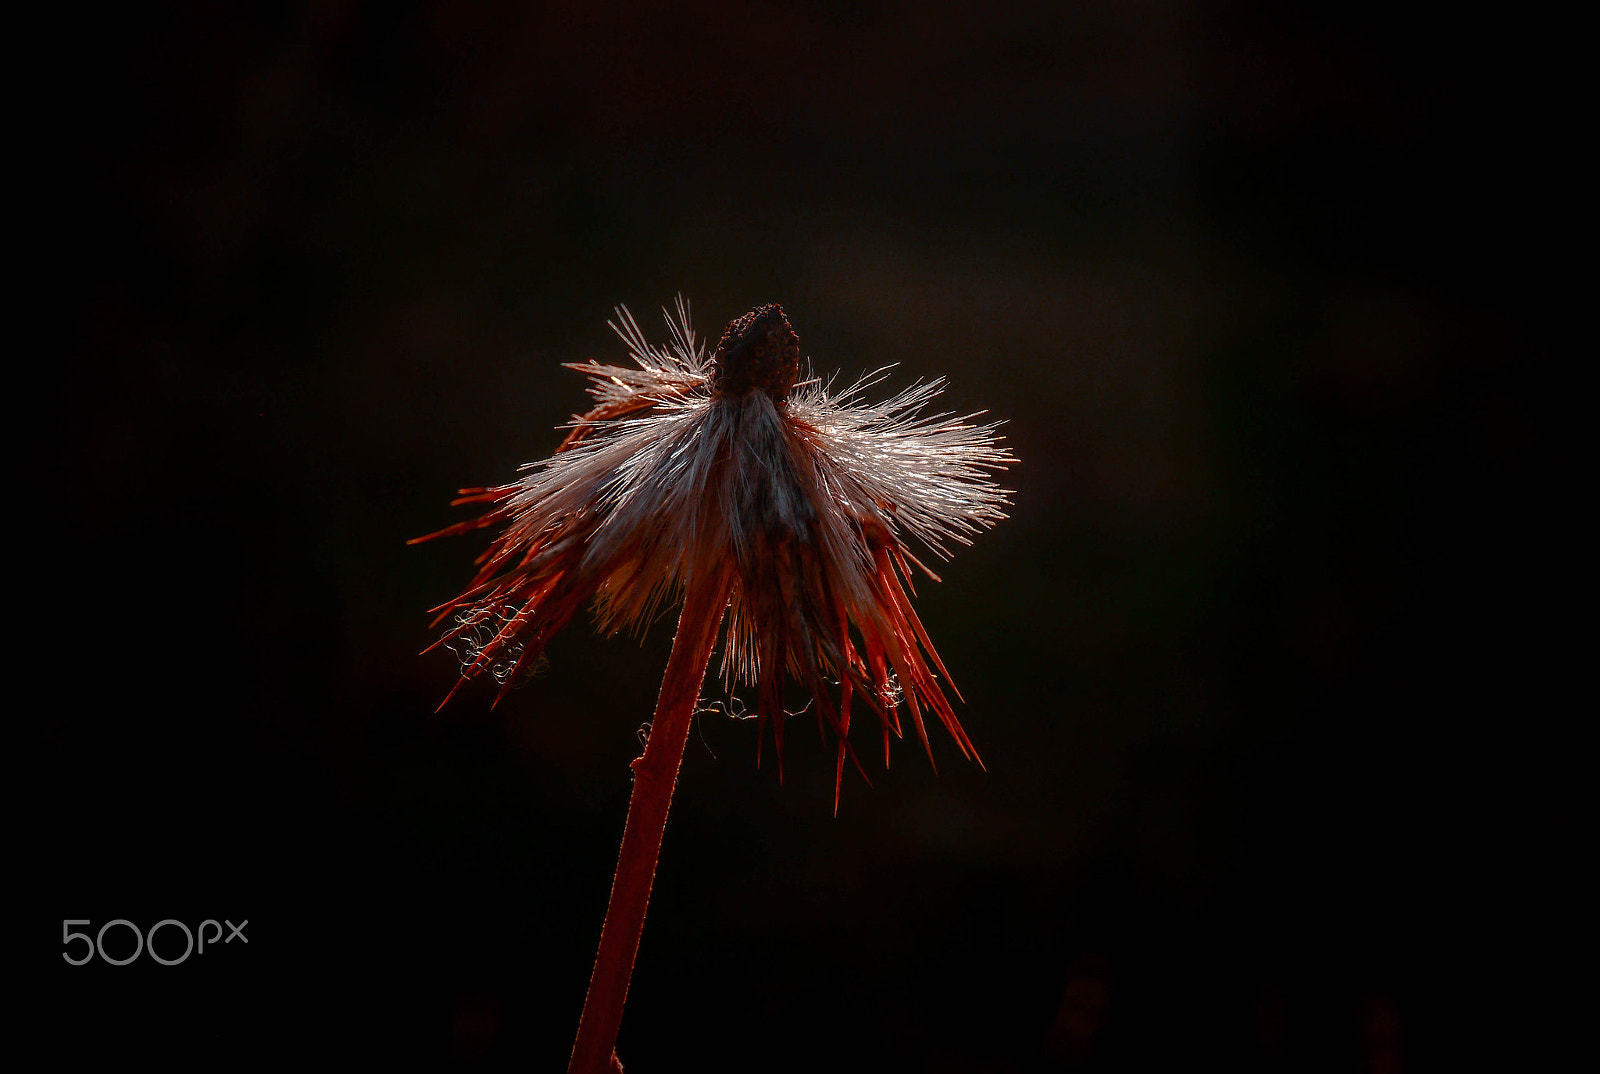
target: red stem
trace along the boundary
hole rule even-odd
[[[567,1074],[600,1074],[619,1069],[614,1050],[660,850],[667,815],[701,687],[728,598],[730,579],[725,567],[706,583],[689,585],[644,753],[633,761],[634,785],[614,880],[594,968]]]

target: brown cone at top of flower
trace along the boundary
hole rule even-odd
[[[800,357],[798,337],[780,306],[775,303],[755,308],[728,324],[712,358],[712,377],[715,393],[725,396],[739,396],[754,388],[762,389],[778,404],[787,399],[798,377]]]
[[[886,765],[902,699],[931,762],[923,710],[939,718],[965,757],[978,758],[938,682],[951,680],[908,599],[912,563],[936,579],[910,552],[901,534],[907,530],[942,556],[944,539],[959,541],[1002,518],[1006,495],[984,473],[1013,463],[988,426],[918,413],[939,391],[940,381],[917,385],[882,404],[866,405],[858,399],[871,377],[836,395],[815,378],[801,382],[799,339],[779,305],[761,305],[731,322],[713,353],[697,340],[680,301],[670,347],[651,346],[625,309],[614,326],[638,368],[589,362],[570,365],[594,379],[595,407],[579,417],[554,457],[528,466],[529,476],[506,486],[466,489],[455,503],[490,504],[486,515],[417,540],[504,524],[464,593],[435,611],[455,621],[442,640],[462,646],[461,684],[488,671],[503,684],[498,701],[577,610],[594,599],[601,630],[648,624],[662,601],[735,564],[721,677],[756,685],[760,727],[772,722],[781,780],[785,675],[792,673],[814,696],[819,724],[838,735],[835,806],[848,746],[851,700],[859,695],[880,718]]]

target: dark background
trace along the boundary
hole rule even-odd
[[[657,308],[686,293],[704,335],[758,302],[782,301],[818,368],[848,375],[899,362],[887,390],[944,373],[949,407],[1006,419],[1013,515],[923,586],[918,606],[958,684],[985,773],[936,739],[937,776],[911,743],[831,816],[831,756],[797,724],[783,785],[754,766],[754,726],[708,717],[690,743],[618,1050],[630,1070],[918,1070],[1444,1070],[1529,1041],[1529,918],[1502,897],[1534,868],[1519,818],[1535,798],[1545,669],[1538,402],[1555,391],[1549,323],[1563,213],[1549,158],[1562,127],[1540,43],[1565,31],[1370,4],[1151,3],[1082,4],[461,4],[161,5],[71,24],[48,39],[46,219],[67,310],[45,528],[48,599],[33,627],[51,693],[39,814],[45,1019],[27,1027],[58,1057],[248,1058],[563,1068],[589,973],[639,745],[671,639],[668,619],[640,645],[574,624],[550,649],[551,670],[491,713],[483,687],[432,713],[455,676],[423,613],[458,590],[482,541],[403,544],[462,516],[445,506],[457,486],[501,483],[554,447],[585,386],[558,362],[623,355],[604,324],[621,301],[660,339]],[[55,919],[250,919],[239,941],[170,967],[59,964]]]

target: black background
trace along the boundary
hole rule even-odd
[[[660,339],[657,308],[686,293],[704,335],[758,302],[782,301],[817,367],[847,375],[899,362],[888,389],[947,374],[949,407],[1006,419],[1013,517],[957,555],[917,604],[958,684],[985,773],[936,740],[937,777],[912,743],[831,814],[831,756],[797,724],[782,785],[754,767],[754,726],[707,718],[690,743],[618,1049],[630,1071],[875,1069],[937,1072],[1166,1069],[1199,1062],[1262,1070],[1444,1069],[1531,1041],[1528,920],[1504,898],[1536,872],[1520,818],[1550,788],[1534,761],[1551,658],[1535,603],[1551,567],[1539,482],[1560,237],[1569,228],[1553,152],[1565,124],[1543,49],[1564,30],[1351,4],[1153,3],[1133,4],[469,4],[155,5],[54,30],[43,102],[51,290],[66,297],[60,436],[46,451],[50,555],[23,572],[50,589],[31,626],[49,685],[41,791],[43,1019],[27,1028],[57,1057],[318,1058],[561,1069],[577,1022],[627,803],[628,773],[670,643],[670,618],[639,644],[574,623],[550,650],[551,670],[491,712],[481,687],[434,715],[455,668],[428,645],[425,610],[456,592],[481,542],[403,543],[462,517],[445,506],[457,486],[501,483],[552,448],[587,395],[561,361],[622,357],[605,323],[621,301]],[[56,919],[248,919],[247,937],[173,967],[58,964]]]

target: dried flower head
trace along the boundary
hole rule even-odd
[[[820,719],[838,735],[838,777],[846,757],[852,696],[861,698],[879,717],[887,765],[890,733],[901,734],[898,709],[902,700],[924,748],[929,749],[924,713],[936,715],[966,757],[977,757],[938,680],[950,678],[907,597],[912,565],[938,580],[907,548],[908,535],[945,559],[947,542],[968,543],[971,535],[1003,518],[1006,495],[988,475],[1014,461],[989,426],[944,414],[923,416],[943,381],[918,384],[877,405],[863,402],[862,394],[884,376],[881,370],[836,393],[802,367],[798,337],[779,305],[762,305],[730,323],[713,351],[694,335],[686,302],[666,315],[671,344],[653,347],[624,307],[612,327],[626,345],[635,367],[585,362],[568,366],[592,377],[596,406],[574,420],[556,455],[524,467],[528,474],[510,485],[463,490],[457,502],[489,504],[484,516],[429,535],[434,537],[504,524],[464,593],[436,611],[451,623],[444,638],[462,657],[461,683],[487,672],[502,682],[501,697],[575,613],[593,599],[602,631],[644,626],[664,601],[706,586],[727,586],[728,628],[721,671],[726,685],[755,685],[759,719],[772,722],[781,772],[786,671],[812,692]]]

